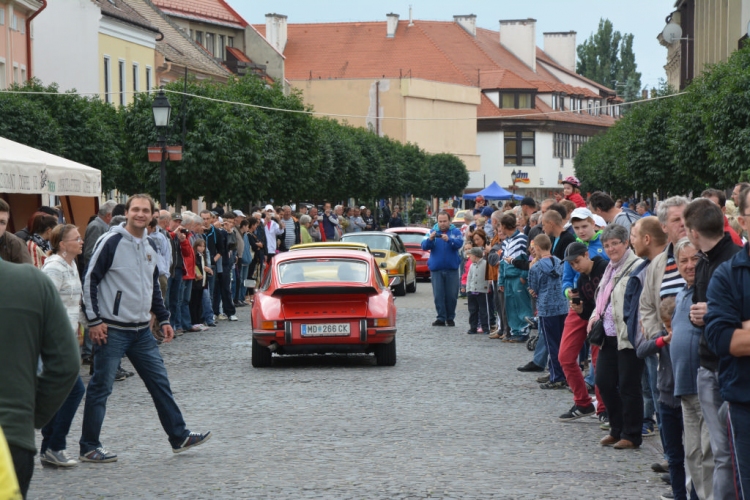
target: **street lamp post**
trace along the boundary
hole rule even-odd
[[[169,123],[171,111],[171,107],[163,89],[160,89],[158,94],[153,101],[152,108],[155,126],[159,132],[159,145],[161,148],[160,187],[160,208],[165,210],[167,206],[166,199],[166,161],[167,157],[166,136],[166,129]]]

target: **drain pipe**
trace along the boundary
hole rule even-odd
[[[32,20],[42,12],[47,6],[47,0],[40,0],[42,5],[36,12],[26,19],[25,23],[26,25],[26,39],[27,61],[27,78],[30,82],[33,76],[32,71],[32,60],[31,37],[31,24]]]

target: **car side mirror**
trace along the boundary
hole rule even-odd
[[[389,279],[389,287],[392,287],[400,285],[402,281],[401,277],[397,276],[395,276]]]
[[[387,263],[385,262],[381,262],[380,267],[384,269],[387,268]]]

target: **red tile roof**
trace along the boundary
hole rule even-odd
[[[236,48],[227,46],[226,49],[227,52],[232,54],[238,61],[246,62],[248,63],[252,62],[242,51]]]
[[[249,24],[231,7],[223,0],[152,0],[154,4],[167,14],[206,22],[232,26],[239,28],[243,28]]]
[[[410,77],[455,84],[479,87],[484,90],[497,89],[537,89],[539,93],[561,92],[586,98],[602,98],[599,94],[589,89],[565,84],[552,74],[544,64],[537,64],[535,72],[501,45],[497,31],[478,28],[475,38],[455,22],[429,21],[417,21],[410,27],[408,21],[399,21],[394,38],[386,38],[386,22],[371,22],[296,24],[287,24],[287,43],[284,51],[286,76],[287,80],[382,78]],[[608,126],[614,122],[608,115],[591,116],[586,113],[555,113],[537,97],[535,110],[499,109],[483,94],[477,113],[478,117],[483,118],[524,115],[524,119],[550,120]],[[561,68],[537,47],[537,58],[557,69]],[[612,95],[613,91],[582,78],[577,77]],[[265,36],[265,25],[254,25],[261,34]]]

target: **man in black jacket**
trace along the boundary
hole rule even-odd
[[[551,238],[553,244],[551,253],[561,260],[565,259],[567,246],[576,241],[576,237],[569,232],[564,230],[564,222],[562,217],[557,211],[549,210],[542,217],[542,225],[544,233]]]
[[[710,278],[720,264],[731,259],[741,248],[733,243],[731,236],[724,232],[724,223],[723,214],[719,206],[706,198],[693,200],[685,209],[683,217],[688,238],[699,251],[700,259],[696,267],[693,303],[690,313],[690,319],[693,324],[703,329],[705,325],[703,318],[707,311],[707,291]],[[719,418],[719,408],[723,403],[719,390],[718,373],[718,357],[709,349],[704,333],[702,333],[699,346],[700,366],[697,379],[699,400],[704,419],[708,427],[715,466],[713,480],[715,498],[725,498],[733,493],[725,488],[733,489],[734,475],[727,432],[726,420]]]

